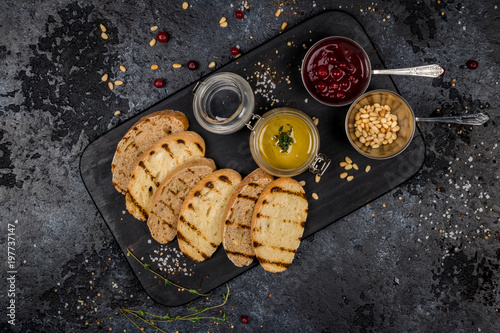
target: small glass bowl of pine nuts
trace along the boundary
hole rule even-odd
[[[364,156],[375,159],[387,159],[396,156],[406,149],[413,137],[415,130],[415,119],[413,111],[409,105],[402,97],[395,93],[387,90],[374,90],[364,94],[354,101],[349,110],[346,117],[345,126],[347,137],[354,148]]]

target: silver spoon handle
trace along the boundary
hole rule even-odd
[[[472,125],[482,125],[487,122],[490,118],[485,114],[479,113],[475,114],[460,116],[441,117],[423,118],[417,117],[414,119],[418,122],[437,122],[452,123]]]
[[[407,68],[394,69],[390,69],[372,70],[372,74],[379,74],[400,75],[410,75],[414,76],[433,77],[438,77],[444,73],[444,69],[440,66],[436,64],[423,66]]]

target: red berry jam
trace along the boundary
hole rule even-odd
[[[238,19],[242,19],[244,18],[244,14],[243,11],[239,10],[238,9],[235,13],[235,17]]]
[[[478,62],[474,60],[470,60],[466,62],[468,63],[466,64],[469,69],[473,70],[477,69],[478,65]]]
[[[160,32],[157,34],[157,38],[158,42],[164,43],[168,41],[168,34],[165,32]]]
[[[331,105],[346,105],[353,101],[365,91],[370,81],[371,71],[369,59],[363,49],[356,43],[349,39],[341,37],[329,37],[315,44],[308,52],[304,60],[302,71],[302,75],[305,86],[311,95],[319,101]]]
[[[154,80],[154,85],[156,88],[160,88],[164,87],[165,83],[165,81],[163,79],[159,78]]]
[[[187,66],[188,69],[191,70],[196,70],[199,66],[197,62],[192,60],[190,61],[188,61]]]

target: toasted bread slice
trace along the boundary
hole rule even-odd
[[[136,164],[137,159],[157,141],[161,138],[169,134],[187,130],[189,123],[188,118],[181,112],[170,110],[165,110],[152,113],[142,118],[130,128],[118,144],[112,163],[113,183],[117,191],[126,194],[126,192],[130,177]]]
[[[203,157],[205,152],[205,142],[197,133],[189,131],[185,131],[171,134],[159,140],[139,158],[133,172],[127,189],[126,200],[127,210],[134,216],[140,220],[147,220],[153,197],[157,189],[170,171],[179,165],[191,159],[198,157]]]
[[[216,168],[214,161],[208,158],[200,157],[188,161],[178,166],[170,172],[167,175],[154,195],[147,223],[153,238],[160,243],[166,243],[174,239],[177,233],[177,222],[182,204],[189,191],[193,187],[203,178],[213,172]]]
[[[216,171],[202,179],[198,184],[193,187],[187,196],[181,208],[178,223],[177,237],[180,249],[186,256],[196,261],[203,261],[210,258],[222,241],[222,231],[221,233],[222,216],[227,202],[234,189],[242,179],[239,173],[230,169],[222,169]]]
[[[252,172],[240,182],[233,192],[227,203],[222,219],[223,235],[223,247],[228,257],[236,266],[241,267],[246,266],[252,263],[255,256],[252,245],[250,228],[255,205],[261,193],[267,185],[273,181],[274,177],[268,174],[263,170],[259,168]]]
[[[252,219],[251,228],[252,246],[258,260],[264,269],[271,272],[280,272],[286,270],[293,260],[297,249],[300,244],[303,233],[308,211],[308,203],[302,186],[295,180],[291,178],[279,178],[268,185],[261,194],[255,207]]]

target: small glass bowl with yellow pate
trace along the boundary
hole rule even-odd
[[[267,172],[275,176],[287,176],[289,177],[297,175],[308,169],[312,172],[321,175],[328,168],[329,160],[322,154],[318,154],[320,143],[319,133],[311,118],[301,111],[291,108],[284,107],[274,109],[264,114],[263,116],[253,115],[254,124],[246,124],[252,132],[250,136],[250,146],[252,157],[259,166]]]

